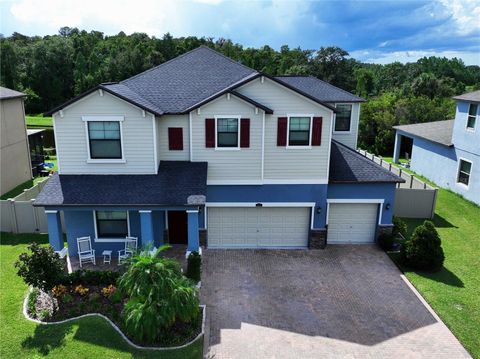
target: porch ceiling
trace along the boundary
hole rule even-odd
[[[51,177],[35,201],[35,206],[50,207],[73,206],[139,206],[143,205],[152,206],[173,206],[204,205],[207,188],[206,184],[207,176],[207,162],[169,161],[161,161],[157,175],[55,175]]]

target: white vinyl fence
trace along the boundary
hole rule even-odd
[[[433,218],[435,211],[437,194],[438,189],[433,187],[410,174],[401,168],[386,161],[379,157],[362,150],[356,150],[362,155],[402,178],[407,182],[403,183],[398,183],[395,195],[394,215],[399,217],[412,218]]]
[[[31,188],[26,190],[21,194],[11,199],[5,200],[0,200],[0,215],[1,219],[0,226],[0,231],[4,232],[19,233],[48,233],[47,218],[43,207],[34,207],[33,202],[48,180],[47,178]]]

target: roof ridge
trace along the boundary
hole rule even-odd
[[[385,168],[374,161],[364,156],[357,151],[352,148],[351,148],[336,140],[332,139],[331,141],[337,145],[338,145],[348,151],[365,161],[366,161],[370,164],[372,164],[378,168],[391,175],[394,176],[401,178]]]
[[[207,46],[202,44],[202,45],[199,46],[200,49],[202,47],[207,49],[215,53],[216,54],[221,56],[233,63],[237,65],[239,65],[254,72],[259,73],[258,71],[245,65],[238,61],[236,61],[233,59],[225,55],[219,51],[218,51]]]
[[[119,82],[120,84],[124,84],[124,82],[132,80],[135,78],[139,77],[139,76],[152,71],[167,64],[185,56],[198,50],[202,48],[204,46],[202,45],[193,49],[164,62],[158,65],[130,77]]]
[[[345,90],[341,88],[331,84],[328,82],[318,78],[312,75],[308,75],[308,77],[310,77],[318,81],[320,81],[324,83],[329,86],[334,87],[339,90],[343,92],[352,96],[354,96],[358,98],[359,99],[366,100],[361,97],[357,95]]]

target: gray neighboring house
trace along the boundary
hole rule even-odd
[[[28,139],[25,120],[24,103],[25,94],[8,88],[0,87],[0,112],[1,134],[1,155],[0,170],[1,174],[0,193],[2,195],[7,192],[26,181],[32,178]]]

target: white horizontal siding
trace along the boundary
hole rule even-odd
[[[267,183],[269,180],[312,180],[326,181],[328,177],[328,163],[330,144],[331,118],[332,112],[326,108],[270,80],[265,78],[263,84],[259,78],[241,87],[238,91],[243,94],[274,110],[274,115],[266,115],[265,132],[264,179]],[[277,146],[277,117],[285,117],[289,114],[312,114],[323,118],[321,146],[314,146],[309,149],[294,149]]]
[[[157,142],[159,154],[159,160],[189,161],[189,115],[169,115],[167,116],[162,116],[157,118]],[[180,127],[183,129],[183,151],[173,151],[169,150],[168,128],[173,127],[177,128]]]
[[[263,115],[261,110],[256,115],[254,107],[233,96],[228,100],[226,95],[200,108],[200,114],[196,111],[192,111],[192,161],[208,161],[208,181],[261,181],[261,175],[262,124]],[[205,147],[205,119],[223,115],[238,115],[242,118],[250,118],[250,148],[241,148],[237,150],[208,148]]]
[[[63,110],[63,118],[57,113],[55,117],[55,134],[61,174],[148,174],[156,172],[156,165],[154,161],[154,155],[155,147],[153,141],[153,128],[152,115],[148,114],[143,118],[142,110],[105,92],[101,95],[96,91]],[[123,141],[123,147],[125,163],[88,163],[88,141],[82,116],[94,116],[119,115],[125,117],[122,123]]]
[[[351,122],[350,132],[340,133],[342,132],[333,133],[333,139],[338,141],[351,148],[356,149],[357,145],[358,133],[359,120],[360,110],[360,103],[351,103],[352,107]]]

